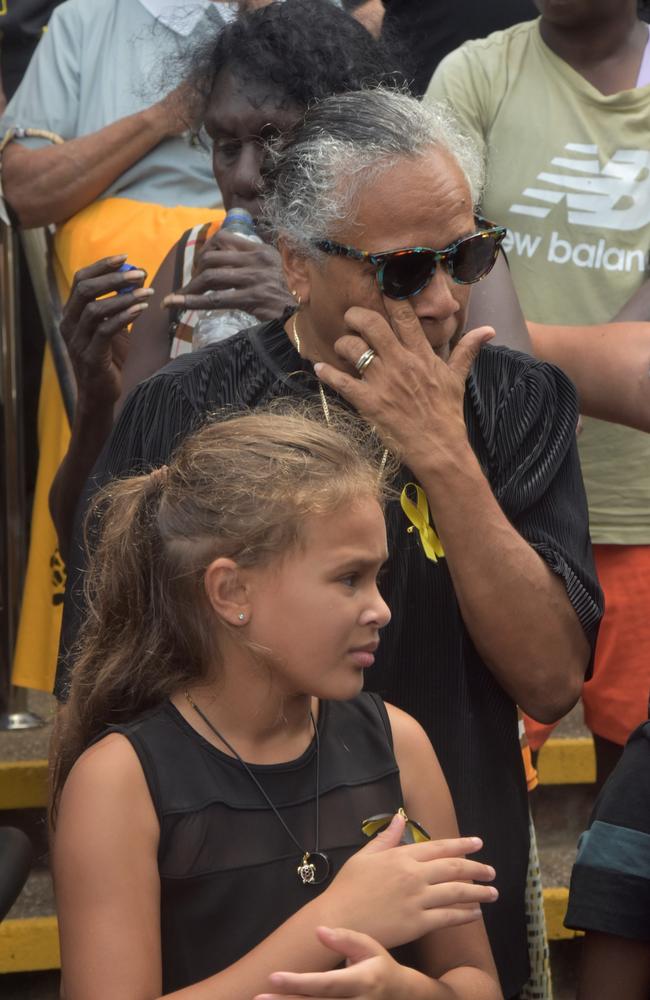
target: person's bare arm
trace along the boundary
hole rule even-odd
[[[22,146],[17,142],[9,143],[2,155],[2,178],[5,197],[23,227],[28,228],[63,222],[95,200],[114,181],[130,167],[166,138],[182,133],[188,127],[191,116],[189,90],[182,84],[160,101],[148,108],[118,120],[91,134],[56,145],[35,149]]]
[[[121,372],[129,341],[128,326],[146,310],[152,291],[141,287],[146,276],[144,271],[119,272],[118,268],[125,258],[118,256],[99,261],[75,274],[72,290],[63,312],[61,331],[68,348],[77,386],[77,397],[69,447],[52,483],[49,498],[50,512],[57,531],[60,552],[65,560],[67,556],[75,510],[81,491],[112,428],[114,405],[120,394],[122,379]],[[132,285],[133,291],[98,300],[98,296],[118,291]]]
[[[501,345],[530,354],[534,353],[525,318],[516,292],[505,256],[500,252],[492,271],[481,281],[472,286],[466,325],[466,331],[485,325],[491,326],[496,332],[492,344]]]
[[[358,20],[374,38],[378,39],[381,34],[385,12],[384,6],[382,0],[366,0],[355,8],[353,12],[354,18]]]
[[[459,836],[454,806],[448,786],[434,750],[424,730],[413,718],[393,706],[387,705],[393,737],[395,756],[399,767],[405,810],[408,816],[422,825],[433,839]],[[429,975],[436,977],[456,991],[453,995],[500,1000],[502,995],[483,920],[462,926],[446,928],[425,936],[418,943],[419,969]],[[427,781],[421,780],[424,773]]]
[[[572,379],[578,391],[581,413],[650,432],[650,321],[650,291],[650,282],[643,286],[611,322],[592,325],[552,325],[527,322],[524,317],[505,258],[501,254],[489,276],[472,288],[466,331],[482,325],[491,325],[497,333],[492,343],[511,347],[558,366]]]
[[[583,944],[577,995],[577,1000],[645,1000],[650,996],[650,943],[630,940],[602,933],[587,932]]]
[[[588,326],[556,326],[528,323],[534,355],[540,359],[554,363],[566,372],[576,385],[580,400],[580,409],[585,415],[615,422],[650,432],[650,322],[614,322],[605,324]]]

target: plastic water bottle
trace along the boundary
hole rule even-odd
[[[194,328],[192,339],[192,349],[197,350],[225,339],[248,327],[257,324],[258,320],[252,315],[242,310],[234,309],[212,309],[200,312],[198,320]],[[239,207],[233,207],[227,213],[220,230],[236,234],[257,243],[263,242],[256,232],[253,219],[249,212]]]

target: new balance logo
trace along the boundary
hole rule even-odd
[[[635,149],[620,149],[601,169],[597,146],[573,143],[565,145],[565,152],[573,155],[552,158],[551,165],[557,172],[541,172],[537,178],[537,185],[523,190],[522,197],[530,200],[515,203],[510,206],[510,213],[543,219],[559,204],[565,203],[568,221],[572,225],[614,230],[621,232],[641,229],[650,223],[650,151]],[[522,247],[520,254],[530,250]]]

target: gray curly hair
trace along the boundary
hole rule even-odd
[[[433,148],[444,149],[456,160],[468,183],[474,204],[478,201],[483,183],[484,165],[476,144],[461,132],[450,110],[444,105],[424,105],[404,92],[378,87],[328,97],[311,106],[302,120],[268,148],[263,171],[264,194],[263,213],[264,224],[276,242],[280,236],[294,249],[306,256],[319,256],[313,241],[336,236],[341,224],[352,217],[359,192],[403,157],[417,158]]]

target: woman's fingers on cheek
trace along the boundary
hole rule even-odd
[[[383,303],[392,328],[402,343],[406,346],[413,346],[426,340],[419,320],[409,300],[396,300],[383,296]]]
[[[334,349],[337,355],[354,366],[362,355],[368,348],[367,342],[360,337],[355,335],[345,335],[337,339],[334,345]]]
[[[353,306],[344,313],[344,323],[353,334],[357,334],[368,344],[378,351],[395,343],[396,336],[387,319],[378,312],[366,308]]]

